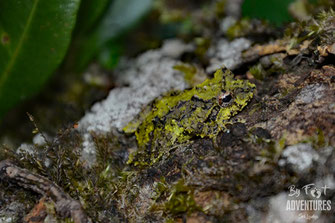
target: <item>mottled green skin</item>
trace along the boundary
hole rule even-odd
[[[224,129],[229,119],[240,111],[246,106],[253,96],[255,85],[246,80],[238,80],[234,79],[233,74],[226,69],[216,71],[213,79],[209,79],[189,90],[186,90],[179,93],[172,93],[154,102],[149,112],[144,114],[139,118],[127,125],[123,130],[127,133],[135,132],[138,144],[138,151],[130,155],[128,163],[132,163],[135,165],[146,165],[155,163],[164,153],[169,152],[174,145],[185,142],[195,136],[212,138],[216,137],[220,130]],[[218,105],[218,96],[225,91],[230,92],[233,97],[230,103],[223,106]]]

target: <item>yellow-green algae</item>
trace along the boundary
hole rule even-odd
[[[214,78],[207,80],[191,89],[177,93],[173,92],[154,102],[150,111],[138,118],[128,124],[123,130],[127,133],[135,133],[138,144],[138,150],[129,157],[128,164],[132,163],[135,165],[146,165],[155,163],[164,153],[169,152],[172,147],[177,143],[183,143],[195,136],[214,138],[220,130],[224,129],[229,119],[240,111],[246,106],[253,96],[255,85],[246,80],[238,80],[234,79],[234,75],[227,69],[218,69],[214,75]],[[232,96],[232,100],[223,106],[218,103],[218,96],[225,92],[229,92]]]

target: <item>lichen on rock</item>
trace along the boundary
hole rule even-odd
[[[95,159],[95,151],[90,132],[105,134],[109,132],[113,129],[121,130],[129,122],[142,110],[142,107],[149,103],[157,97],[162,94],[172,90],[184,90],[188,85],[184,79],[183,74],[172,67],[179,62],[176,58],[182,53],[190,49],[191,46],[184,44],[180,41],[175,41],[169,41],[160,49],[149,51],[139,56],[135,59],[122,61],[115,72],[116,83],[122,86],[111,90],[108,96],[104,101],[96,103],[91,109],[79,122],[79,129],[83,132],[84,138],[84,152],[83,156],[92,163]],[[165,51],[171,47],[171,44],[176,45],[180,53],[176,55],[172,55]]]

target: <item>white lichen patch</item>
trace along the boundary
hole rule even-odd
[[[224,34],[226,34],[229,28],[235,24],[237,22],[237,18],[236,18],[232,16],[228,16],[223,19],[222,20],[220,23],[220,31]]]
[[[210,64],[207,68],[206,71],[210,73],[222,67],[222,65],[223,65],[229,69],[233,69],[237,67],[238,65],[242,64],[242,52],[250,47],[252,43],[250,40],[243,38],[239,38],[229,42],[228,40],[224,39],[220,39],[212,45],[208,51],[208,56],[210,59]]]
[[[289,146],[283,151],[282,156],[284,159],[280,160],[279,163],[281,165],[286,165],[288,164],[292,166],[294,171],[298,173],[302,173],[307,171],[312,167],[313,161],[318,161],[319,157],[318,153],[314,150],[312,146],[309,144],[300,143],[295,145]]]
[[[17,148],[16,153],[19,154],[23,154],[21,153],[25,154],[34,155],[36,152],[34,147],[32,144],[24,143],[23,143]]]
[[[179,62],[176,58],[183,52],[189,50],[191,46],[174,41],[169,41],[160,49],[148,51],[133,60],[123,60],[115,72],[115,82],[119,87],[112,89],[106,99],[95,104],[91,109],[79,122],[79,130],[83,132],[84,146],[83,155],[87,160],[90,156],[94,156],[94,145],[91,141],[90,132],[102,133],[109,133],[113,127],[120,130],[138,114],[143,107],[162,94],[171,90],[182,90],[188,87],[181,72],[173,69],[174,65]],[[178,53],[171,54],[171,48],[169,47],[183,49],[178,51]]]
[[[49,136],[45,133],[40,133],[36,134],[33,138],[33,144],[40,146],[41,146],[47,143],[46,139],[47,140],[51,140]]]
[[[273,196],[269,199],[269,210],[265,218],[264,222],[293,223],[306,223],[308,222],[305,218],[301,218],[302,214],[308,214],[304,211],[287,210],[287,202],[293,198],[289,197],[286,192],[285,194],[284,192],[277,195]],[[300,199],[304,199],[302,194]]]
[[[300,103],[308,104],[320,99],[324,96],[326,88],[326,86],[321,84],[315,84],[307,86],[303,89],[302,90],[297,97],[297,102]]]

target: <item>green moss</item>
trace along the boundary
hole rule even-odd
[[[70,128],[60,131],[54,141],[48,141],[46,145],[39,146],[35,146],[33,155],[28,153],[15,153],[7,148],[2,150],[4,152],[0,154],[0,160],[10,158],[17,161],[24,168],[46,177],[59,186],[74,199],[80,201],[86,213],[89,217],[97,222],[116,222],[109,219],[118,217],[116,211],[111,212],[106,211],[106,207],[113,207],[116,199],[115,191],[124,187],[126,180],[132,173],[122,172],[124,162],[122,157],[117,154],[118,150],[122,151],[119,140],[122,138],[113,134],[103,135],[97,135],[92,133],[92,137],[95,144],[97,155],[97,159],[95,164],[89,168],[81,159],[81,147],[82,139],[78,132]],[[30,204],[32,209],[34,204],[38,199],[34,193],[33,196],[25,191],[15,190],[15,199],[25,204]],[[71,222],[71,219],[62,219],[62,222]],[[1,190],[6,185],[0,182]],[[39,130],[35,123],[35,129]]]
[[[266,74],[265,75],[265,70],[263,68],[261,64],[259,64],[252,66],[249,70],[249,71],[255,78],[259,80],[263,80]]]
[[[330,44],[334,43],[334,38],[335,36],[333,22],[335,15],[334,10],[330,8],[329,10],[319,12],[314,18],[312,18],[309,20],[290,24],[285,31],[285,36],[290,42],[290,47],[292,48],[303,42],[305,40],[309,40],[316,41],[317,45],[321,45]]]
[[[252,29],[252,25],[250,19],[246,18],[244,18],[238,21],[233,25],[228,28],[227,33],[226,33],[228,37],[232,39],[243,36],[247,33],[246,32],[251,30]]]
[[[158,200],[166,194],[169,190],[169,186],[166,182],[165,178],[163,176],[159,182],[155,182],[153,186],[154,188],[154,192],[155,190],[154,196],[151,198],[154,199],[156,201]]]
[[[193,81],[194,77],[195,76],[197,72],[197,68],[194,66],[187,64],[178,64],[173,67],[174,69],[179,71],[183,73],[184,74],[184,78],[188,84],[193,85]]]
[[[194,192],[191,187],[185,185],[185,183],[183,179],[181,179],[172,187],[170,195],[165,203],[165,209],[166,213],[171,213],[169,214],[176,215],[182,213],[187,213],[189,214],[195,211],[201,210],[201,208],[197,206],[195,201],[194,198]]]
[[[308,32],[309,30],[308,36],[311,36],[315,38],[319,38],[321,41],[321,43],[333,43],[335,35],[334,30],[333,23],[335,15],[335,12],[331,9],[327,11],[323,11],[317,15],[313,22],[310,22],[307,27],[306,26]]]
[[[227,5],[227,0],[218,0],[217,2],[216,0],[215,9],[215,13],[218,18],[222,18],[224,17],[226,13],[225,14],[226,3]]]
[[[200,59],[204,59],[208,50],[211,45],[211,40],[210,38],[198,37],[196,39],[195,37],[195,42],[196,46],[195,53]]]
[[[256,138],[256,141],[253,142],[259,145],[260,145],[264,144],[265,148],[260,151],[260,156],[265,160],[273,162],[271,161],[273,161],[277,162],[280,156],[286,145],[286,134],[284,134],[281,138],[277,140],[273,140],[260,138]]]
[[[172,185],[167,185],[163,178],[160,182],[156,183],[155,188],[156,195],[154,199],[157,201],[163,200],[163,202],[157,202],[151,207],[151,211],[155,212],[156,211],[163,211],[171,217],[175,216],[179,214],[184,213],[190,214],[196,211],[201,211],[201,209],[196,203],[194,199],[194,192],[193,188],[185,184],[184,178],[179,180],[179,181]]]
[[[318,149],[329,146],[330,144],[330,139],[327,137],[325,135],[322,129],[318,128],[314,134],[305,138],[305,139],[300,142],[303,143],[308,143],[312,145],[314,147],[312,148]]]

